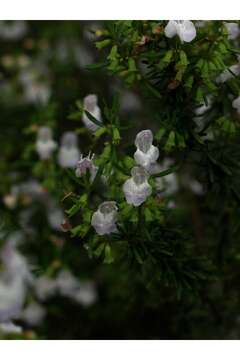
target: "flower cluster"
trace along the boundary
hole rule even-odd
[[[77,163],[80,157],[80,163],[83,159],[80,152],[78,145],[78,141],[77,136],[73,131],[68,131],[63,134],[61,140],[58,156],[58,161],[59,165],[63,168],[75,168]],[[41,160],[47,160],[52,157],[53,152],[57,149],[57,143],[53,139],[52,130],[48,127],[45,126],[38,129],[36,144],[36,150]],[[91,94],[84,98],[83,105],[85,111],[84,111],[82,116],[82,120],[85,126],[91,131],[95,132],[99,128],[100,127],[90,120],[85,110],[94,117],[98,122],[102,122],[101,111],[98,105],[97,100],[98,102],[97,95]],[[86,163],[87,159],[86,157],[83,163]],[[89,156],[88,158],[89,162],[90,160]]]
[[[63,168],[74,168],[76,165],[80,157],[80,151],[78,147],[78,143],[77,136],[74,132],[69,131],[64,133],[61,139],[61,142],[58,154],[58,164]],[[57,143],[53,140],[52,135],[52,130],[47,127],[41,127],[38,131],[36,145],[36,150],[41,160],[46,160],[50,159],[53,153],[57,148]]]
[[[152,144],[153,140],[153,136],[151,130],[143,130],[136,135],[135,144],[137,149],[134,155],[134,158],[138,166],[134,166],[131,171],[131,178],[125,181],[123,186],[123,190],[127,203],[137,207],[144,203],[151,194],[152,192],[152,187],[148,182],[149,172],[156,164],[156,162],[159,156],[159,149]],[[117,204],[113,201],[106,201],[99,205],[98,210],[93,214],[91,224],[99,235],[109,234],[117,231],[116,225],[117,215]],[[80,162],[77,169],[78,172],[82,173],[87,170],[84,168],[89,168],[91,172],[92,162],[87,158],[85,158],[86,167]],[[84,170],[80,170],[82,166]]]

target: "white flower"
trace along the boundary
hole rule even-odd
[[[45,105],[47,104],[49,99],[51,95],[51,91],[49,86],[47,83],[35,82],[30,84],[29,84],[25,87],[24,92],[25,100],[28,102],[36,104]]]
[[[73,297],[74,300],[82,305],[86,307],[90,306],[96,302],[97,298],[97,294],[95,284],[91,281],[81,281],[79,290],[76,291]]]
[[[53,152],[56,148],[57,146],[56,142],[52,139],[52,132],[50,128],[46,127],[42,127],[38,130],[36,146],[36,150],[39,156],[42,160],[46,160],[50,158]]]
[[[156,180],[156,187],[158,191],[161,191],[163,196],[165,196],[174,195],[178,190],[178,183],[177,178],[175,173],[174,172],[167,175],[161,177],[157,177]],[[166,158],[160,166],[161,166],[161,172],[165,171],[169,169],[169,167],[173,165],[173,161],[171,159],[167,158]]]
[[[205,113],[209,110],[211,109],[213,101],[211,96],[207,96],[207,104],[203,103],[203,104],[199,106],[194,109],[195,117],[193,117],[193,120],[196,125],[196,131],[199,132],[203,129],[205,125],[207,120],[205,116]]]
[[[21,327],[16,325],[12,322],[2,322],[4,323],[0,323],[0,331],[7,334],[18,334],[22,333],[22,329]]]
[[[194,179],[191,179],[188,184],[189,187],[192,192],[197,195],[201,195],[205,193],[204,192],[203,185],[201,183]]]
[[[118,209],[115,201],[106,201],[99,205],[98,210],[94,213],[92,217],[91,224],[99,235],[103,235],[112,233],[113,232],[117,232],[116,224],[117,216],[117,211]]]
[[[205,22],[200,20],[195,22],[195,27],[198,28],[204,28],[205,24]]]
[[[3,201],[6,206],[10,209],[14,209],[17,203],[17,198],[14,194],[10,193],[7,194],[3,196]]]
[[[205,102],[201,105],[195,108],[194,111],[195,115],[200,116],[202,115],[212,107],[212,101],[213,103],[212,97],[208,95],[207,98],[207,105]]]
[[[41,276],[35,280],[34,285],[35,291],[38,298],[43,301],[50,297],[54,295],[57,289],[57,286],[55,280],[46,276]]]
[[[233,65],[228,68],[230,69],[226,69],[216,78],[216,82],[219,83],[223,83],[235,77],[233,76],[239,76],[240,74],[240,64],[235,64]]]
[[[170,20],[165,28],[165,34],[168,38],[172,38],[176,35],[178,35],[181,41],[184,42],[191,42],[196,36],[196,29],[192,21],[186,20]]]
[[[25,36],[25,35],[27,32],[27,25],[26,21],[21,21],[23,20],[19,21],[0,21],[0,37],[6,40],[18,40]]]
[[[43,306],[42,306],[35,302],[31,303],[23,310],[23,311],[21,315],[21,319],[25,322],[31,326],[36,326],[41,324],[45,316],[46,312],[46,311]]]
[[[59,207],[53,202],[50,201],[48,205],[49,205],[47,209],[47,217],[49,224],[53,230],[62,231],[62,226],[61,228],[62,223],[66,220],[63,210]]]
[[[16,276],[10,280],[0,279],[0,322],[5,322],[17,317],[20,313],[24,303],[26,294],[26,289],[25,284],[23,280],[20,276]]]
[[[62,270],[59,274],[56,281],[57,287],[61,295],[65,296],[72,297],[75,292],[79,287],[79,282],[78,280],[70,271],[66,270]]]
[[[73,132],[67,132],[63,134],[61,141],[61,145],[59,151],[58,157],[58,161],[59,165],[63,168],[74,168],[76,165],[78,161],[80,156],[80,152],[78,148],[77,139],[77,135]]]
[[[226,29],[227,27],[228,35],[228,39],[231,40],[235,40],[239,35],[240,31],[239,27],[237,23],[231,23],[233,22],[229,23],[230,22],[226,23],[225,24]]]
[[[98,105],[98,100],[97,95],[94,94],[90,94],[84,98],[83,104],[84,110],[88,111],[94,118],[100,122],[102,121],[101,116],[101,111]],[[84,111],[82,118],[82,120],[87,128],[92,131],[94,132],[95,131],[100,127],[97,125],[89,119],[86,113]]]
[[[46,105],[48,102],[51,95],[51,90],[49,80],[49,72],[47,67],[43,63],[36,62],[30,66],[26,67],[20,71],[19,76],[19,80],[23,88],[23,99],[28,103],[32,103],[38,105]]]
[[[235,108],[240,115],[240,96],[238,97],[234,100],[233,100],[232,104],[233,108]]]
[[[153,136],[151,130],[143,130],[137,134],[135,141],[135,144],[137,148],[137,150],[134,155],[134,158],[137,164],[142,166],[143,167],[148,171],[151,165],[155,163],[159,156],[159,152],[158,148],[153,145],[152,144],[153,140]]]
[[[88,170],[90,173],[90,181],[93,182],[96,176],[98,169],[98,167],[94,165],[93,161],[95,154],[93,154],[89,153],[88,156],[85,157],[81,154],[80,160],[77,162],[75,174],[77,177],[81,177],[81,176],[86,174]]]
[[[74,58],[76,62],[76,63],[80,68],[85,69],[87,65],[93,64],[94,62],[94,56],[92,51],[87,47],[82,44],[79,44],[78,42],[73,45],[72,46],[74,53]]]
[[[56,280],[56,285],[60,294],[76,301],[84,306],[90,306],[96,301],[97,297],[96,288],[94,282],[90,281],[79,281],[70,271],[66,270],[62,270],[59,274]]]
[[[27,263],[25,258],[17,251],[13,242],[9,241],[3,248],[1,254],[1,259],[4,269],[0,277],[0,322],[8,322],[19,315],[23,306],[26,296],[27,284],[32,281],[32,277],[29,271]]]
[[[147,180],[149,175],[148,174],[144,168],[139,166],[137,166],[132,169],[131,173],[132,177],[125,182],[123,186],[123,190],[126,198],[127,203],[130,204],[134,205],[136,207],[142,204],[147,198],[147,197],[151,195],[152,191],[152,189],[150,185]]]
[[[3,248],[1,254],[1,260],[4,266],[4,275],[7,279],[11,281],[17,278],[20,278],[23,283],[31,283],[33,279],[27,262],[25,257],[18,251],[17,250],[15,246],[15,241],[8,241],[4,247]]]
[[[12,194],[16,196],[18,196],[21,194],[27,195],[33,199],[41,199],[41,198],[46,196],[46,190],[37,180],[33,179],[26,181],[21,183],[17,185],[12,186],[11,191]]]

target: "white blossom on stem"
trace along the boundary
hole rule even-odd
[[[99,235],[103,235],[112,233],[113,232],[117,232],[116,222],[117,218],[117,211],[118,209],[115,201],[106,201],[99,205],[98,210],[94,213],[92,217],[91,224]]]
[[[10,321],[8,322],[4,322],[0,323],[0,332],[2,332],[8,334],[21,334],[22,332],[22,327],[19,326],[14,324],[14,323]]]
[[[165,35],[169,38],[171,38],[177,35],[178,35],[182,43],[183,42],[191,42],[196,36],[196,30],[195,26],[192,21],[186,20],[170,20],[165,28]]]
[[[55,295],[57,288],[57,286],[55,280],[51,278],[44,275],[38,278],[34,281],[34,288],[38,299],[43,301]]]
[[[73,132],[69,131],[69,132],[64,133],[61,140],[61,144],[58,155],[58,161],[59,165],[63,168],[74,168],[76,165],[78,161],[80,156],[80,152],[78,148],[77,135]]]
[[[86,174],[88,170],[90,173],[90,181],[93,182],[96,176],[98,169],[98,167],[94,165],[93,161],[95,154],[93,154],[89,153],[86,157],[83,157],[82,153],[80,158],[81,159],[77,162],[75,174],[77,177],[81,177],[81,176]]]
[[[93,94],[90,94],[84,98],[83,104],[84,110],[88,111],[94,118],[100,122],[102,121],[101,115],[101,111],[98,105],[98,100],[97,95]],[[99,126],[90,120],[86,113],[84,112],[82,116],[82,120],[86,127],[90,130],[94,132],[95,131],[99,128]]]
[[[137,164],[142,166],[143,167],[148,171],[151,166],[151,165],[155,163],[159,156],[159,151],[157,147],[153,145],[152,144],[153,140],[153,136],[151,130],[143,130],[137,134],[135,141],[135,146],[137,147],[137,151],[134,154],[134,158]]]
[[[78,280],[70,271],[66,270],[62,270],[58,275],[56,282],[59,293],[64,296],[72,297],[72,296],[79,287],[79,282]]]
[[[225,69],[216,79],[216,83],[224,83],[229,80],[235,77],[240,75],[240,64],[235,64],[231,66],[230,65],[229,69]]]
[[[38,131],[36,145],[36,150],[40,158],[40,159],[45,160],[49,159],[56,148],[57,146],[56,142],[52,139],[52,132],[50,128],[46,127],[41,127]]]
[[[163,196],[169,196],[173,195],[177,192],[179,188],[176,173],[173,172],[161,177],[156,177],[156,188],[160,193],[160,197]],[[173,161],[168,158],[164,159],[164,160],[160,166],[161,170],[160,171],[162,172],[167,170],[173,165]]]
[[[32,276],[29,270],[28,265],[25,258],[15,249],[15,244],[10,241],[3,247],[1,254],[1,261],[3,265],[3,271],[0,275],[0,323],[7,323],[11,321],[19,315],[23,307],[26,296],[27,285],[32,282]]]
[[[87,307],[93,305],[96,301],[98,296],[97,295],[96,287],[94,282],[92,281],[80,281],[80,286],[78,290],[74,293],[73,299],[80,304],[85,307]]]
[[[137,166],[132,168],[131,175],[132,175],[130,179],[126,180],[126,181],[123,186],[123,190],[126,198],[127,203],[130,204],[134,205],[136,207],[140,206],[151,194],[152,193],[152,189],[149,183],[148,184],[148,179],[149,175],[148,174],[144,168],[139,166]]]
[[[239,36],[240,32],[239,25],[237,23],[231,22],[227,22],[229,23],[225,23],[225,27],[227,28],[228,34],[228,39],[230,40],[234,40]]]
[[[45,315],[46,315],[46,311],[43,306],[42,306],[36,302],[31,302],[33,303],[28,304],[26,308],[23,311],[21,315],[21,319],[26,323],[31,326],[37,326],[41,324],[44,319]]]

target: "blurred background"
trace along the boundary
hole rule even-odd
[[[128,124],[132,119],[137,119],[137,127],[143,128],[147,119],[145,105],[137,89],[133,91],[126,88],[118,79],[111,77],[101,68],[90,70],[88,66],[101,60],[94,42],[103,30],[103,23],[91,21],[0,21],[0,28],[0,244],[0,338],[7,339],[202,339],[235,338],[239,336],[239,319],[235,306],[238,300],[233,295],[228,314],[221,326],[223,309],[207,298],[177,298],[175,292],[150,277],[147,286],[137,265],[130,267],[123,262],[109,265],[95,259],[90,259],[78,238],[71,238],[68,232],[68,225],[61,202],[64,188],[68,186],[62,169],[55,163],[42,164],[35,150],[35,145],[38,129],[43,126],[51,128],[54,141],[61,147],[63,133],[74,131],[81,139],[76,146],[86,155],[90,139],[83,125],[71,115],[75,108],[75,102],[89,94],[97,94],[100,105],[112,98],[117,91],[120,97],[120,114],[124,124]],[[221,284],[215,283],[211,290],[216,299],[224,295]],[[193,192],[200,196],[203,190],[199,182],[192,182]],[[176,190],[175,178],[171,180],[173,194]]]

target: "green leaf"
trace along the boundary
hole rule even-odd
[[[166,151],[170,151],[174,146],[175,148],[175,132],[173,131],[171,131],[168,137],[168,139],[164,147]]]
[[[101,49],[105,47],[106,47],[111,44],[111,40],[110,39],[106,39],[98,42],[96,42],[96,45],[97,49]]]
[[[184,135],[182,135],[178,133],[176,133],[176,139],[177,145],[181,148],[187,147],[186,146],[185,140],[183,136]]]
[[[96,132],[95,130],[94,135],[96,138],[100,138],[103,134],[105,134],[107,131],[106,127],[103,127],[99,128]]]
[[[129,70],[134,72],[137,71],[135,60],[132,58],[131,57],[128,61]]]
[[[111,61],[111,62],[117,59],[118,58],[119,58],[118,50],[117,45],[114,45],[111,50],[107,58],[107,59]]]
[[[114,262],[114,257],[113,259],[111,248],[109,244],[106,244],[105,247],[105,254],[104,263],[106,264],[110,264]]]
[[[144,260],[143,260],[141,255],[137,248],[133,248],[133,252],[138,263],[141,265],[144,263]]]
[[[71,217],[77,213],[81,208],[81,203],[79,202],[75,204],[71,207],[71,208],[65,211],[69,217]]]
[[[131,169],[134,165],[135,163],[134,159],[128,156],[125,156],[123,160],[123,162],[124,166],[128,169]]]
[[[100,257],[100,256],[102,253],[105,247],[105,243],[101,243],[94,251],[94,253],[96,257]]]
[[[204,95],[203,91],[201,87],[200,86],[197,90],[196,95],[196,102],[200,104],[201,104],[205,103],[204,99]]]
[[[151,211],[146,207],[144,210],[145,221],[147,222],[151,222],[153,219],[153,217]]]
[[[158,141],[160,141],[164,135],[166,130],[165,128],[160,128],[162,129],[159,129],[155,136],[155,139]]]
[[[86,114],[89,120],[93,122],[95,124],[100,127],[104,127],[103,126],[102,122],[101,122],[94,117],[91,113],[84,109],[84,111]]]
[[[113,143],[115,144],[119,144],[119,143],[121,139],[121,137],[119,131],[116,127],[113,127]]]
[[[166,67],[168,66],[168,65],[171,61],[173,57],[173,50],[168,50],[165,54],[164,56],[159,62],[157,66],[160,70],[162,70]]]
[[[191,89],[194,81],[194,79],[193,75],[188,76],[185,80],[184,85],[184,87]]]
[[[187,66],[189,63],[189,61],[188,61],[186,53],[182,50],[180,52],[180,62],[183,67],[187,67]]]
[[[146,88],[157,98],[160,99],[162,98],[162,96],[159,91],[150,84],[146,82],[145,83]]]
[[[66,210],[66,212],[70,217],[76,214],[80,209],[85,207],[86,206],[88,197],[87,194],[83,194],[70,209]]]
[[[103,68],[107,66],[108,64],[108,62],[101,62],[103,63],[90,64],[85,66],[86,69],[89,70],[98,70]]]

